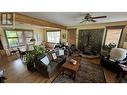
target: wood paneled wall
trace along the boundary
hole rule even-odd
[[[22,14],[18,13],[15,13],[15,21],[26,23],[36,25],[41,26],[45,27],[43,26],[47,27],[51,27],[55,28],[66,29],[66,26],[61,25],[59,24],[53,23],[49,21],[44,20],[36,18]]]
[[[71,44],[75,44],[76,46],[76,29],[68,29],[68,43]]]

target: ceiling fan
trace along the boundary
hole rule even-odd
[[[88,12],[85,17],[84,17],[80,23],[87,22],[96,22],[95,18],[96,19],[105,18],[108,16],[102,16],[92,17]]]

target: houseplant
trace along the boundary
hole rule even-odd
[[[44,49],[43,47],[36,45],[34,45],[34,49],[32,53],[33,53],[34,56],[42,55],[46,53],[45,47]]]
[[[34,64],[34,62],[37,60],[35,60],[37,56],[42,55],[46,53],[46,51],[43,47],[36,45],[34,45],[34,50],[27,53],[26,54],[26,59],[27,69],[31,71],[35,71],[36,70]]]
[[[34,59],[33,61],[34,55],[31,53],[33,52],[30,52],[26,53],[26,61],[27,69],[30,71],[35,71],[34,64]]]
[[[116,44],[114,43],[109,43],[109,44],[104,46],[104,49],[109,52],[111,51],[111,49],[116,47]]]

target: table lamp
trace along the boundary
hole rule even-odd
[[[29,42],[33,42],[34,46],[35,45],[35,41],[37,41],[33,38],[29,40],[31,41]]]

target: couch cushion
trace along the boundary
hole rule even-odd
[[[61,49],[56,49],[55,52],[57,56],[61,56],[65,55],[65,50]]]
[[[49,52],[45,55],[49,58],[49,61],[52,61],[53,59],[51,52]]]
[[[47,56],[46,56],[43,58],[39,60],[44,63],[46,65],[48,65],[50,62]]]
[[[48,72],[50,73],[54,72],[58,65],[58,63],[53,61],[52,60],[49,64],[50,68],[48,68]]]
[[[58,58],[65,59],[66,59],[66,56],[64,55],[60,56],[58,56]]]
[[[59,52],[59,56],[65,55],[64,54],[64,50],[60,49]]]
[[[60,63],[64,60],[62,58],[58,57],[58,58],[52,61],[59,63]]]

